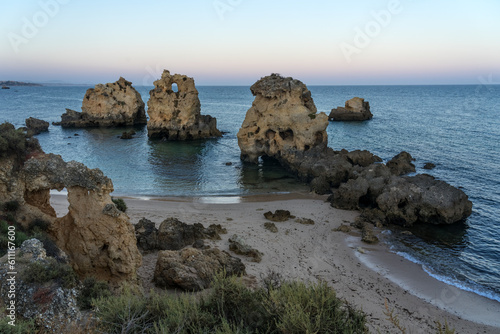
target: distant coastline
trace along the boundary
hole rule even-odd
[[[13,81],[7,80],[9,81],[0,81],[0,86],[43,86],[40,84],[34,83],[30,83],[17,81]]]

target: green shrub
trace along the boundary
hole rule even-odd
[[[333,290],[323,283],[312,285],[295,282],[284,282],[277,288],[249,290],[235,277],[226,277],[222,274],[215,277],[211,290],[198,299],[192,295],[186,294],[172,296],[167,294],[159,295],[153,292],[147,297],[140,297],[127,292],[121,295],[94,300],[96,308],[96,315],[99,320],[99,330],[108,333],[177,333],[181,334],[214,333],[345,333],[366,333],[365,316],[337,298]]]
[[[47,232],[50,226],[50,222],[47,221],[42,219],[37,218],[30,223],[29,228],[33,233],[40,232]]]
[[[23,280],[27,283],[37,283],[42,284],[54,280],[60,284],[64,288],[72,288],[76,286],[78,282],[78,278],[72,268],[67,264],[59,263],[54,259],[50,259],[46,262],[31,262],[21,275]]]
[[[20,247],[25,240],[29,239],[29,238],[26,233],[23,232],[16,229],[15,238],[15,243],[16,247]]]
[[[123,212],[126,212],[127,208],[127,206],[123,199],[119,198],[112,198],[113,203],[116,205],[117,209]]]
[[[79,308],[84,310],[92,308],[92,300],[99,298],[107,298],[111,296],[111,292],[107,283],[106,282],[98,281],[93,277],[88,277],[84,279],[82,285],[83,285],[78,295],[77,300],[77,304]]]
[[[16,317],[15,326],[9,325],[10,318],[3,317],[5,310],[2,308],[0,316],[0,333],[5,334],[16,334],[37,333],[35,325],[33,320],[28,320]]]
[[[10,201],[9,201],[5,203],[4,203],[3,207],[4,211],[11,212],[15,212],[19,209],[20,205],[18,201],[14,200]]]

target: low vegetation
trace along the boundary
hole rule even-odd
[[[127,208],[127,206],[123,199],[119,198],[112,198],[113,203],[114,203],[118,210],[123,211],[121,212],[126,212]]]
[[[324,283],[308,285],[300,282],[284,282],[275,288],[271,285],[255,290],[248,289],[235,277],[225,277],[219,274],[215,279],[212,288],[209,293],[199,298],[189,294],[177,296],[152,294],[146,298],[127,292],[119,296],[94,300],[96,307],[96,315],[100,320],[98,326],[100,331],[110,333],[285,333],[366,333],[364,314],[354,309],[336,297],[334,291]]]
[[[52,258],[48,258],[47,261],[41,262],[30,262],[27,267],[21,275],[22,280],[27,283],[36,283],[41,284],[53,281],[57,282],[62,288],[73,288],[77,286],[78,282],[78,278],[72,268],[67,264],[59,262]]]

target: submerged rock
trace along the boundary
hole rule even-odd
[[[178,251],[159,251],[153,279],[156,286],[163,288],[179,288],[189,291],[199,291],[209,287],[213,279],[214,275],[224,270],[227,275],[235,275],[240,276],[245,274],[245,267],[241,260],[228,254],[228,253],[215,248],[202,250],[189,247]]]
[[[195,86],[194,79],[180,74],[171,75],[168,70],[164,70],[161,79],[154,82],[155,88],[150,91],[150,98],[148,102],[148,112],[149,116],[148,127],[148,136],[151,138],[164,138],[167,140],[190,140],[222,136],[216,125],[216,118],[206,115],[201,115],[201,105],[198,96],[198,92]],[[173,90],[172,85],[177,84],[178,91]]]
[[[30,132],[31,131],[34,135],[38,135],[42,132],[44,132],[48,131],[49,126],[49,122],[31,117],[25,120],[25,122],[26,126]]]
[[[363,98],[355,97],[345,102],[345,107],[339,107],[330,111],[329,120],[336,121],[359,121],[368,120],[372,118],[373,116],[370,110],[369,102],[365,102]]]
[[[116,83],[98,84],[93,88],[87,90],[82,103],[82,112],[78,112],[67,108],[65,113],[61,116],[61,122],[53,124],[65,127],[98,127],[125,126],[146,124],[147,120],[145,112],[145,105],[139,93],[132,87],[132,83],[121,77]]]

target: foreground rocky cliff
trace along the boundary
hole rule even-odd
[[[66,162],[58,155],[43,153],[36,140],[20,130],[15,130],[12,125],[2,124],[0,135],[0,144],[6,139],[17,142],[16,146],[10,145],[4,150],[0,150],[0,202],[15,201],[19,206],[15,219],[26,227],[37,219],[49,222],[49,232],[58,246],[68,255],[73,269],[82,277],[92,276],[101,280],[116,283],[135,279],[136,269],[140,266],[142,258],[137,248],[134,230],[127,215],[119,211],[113,203],[110,194],[113,190],[113,182],[98,169],[90,169],[80,163],[74,161]],[[50,189],[64,190],[68,191],[69,212],[63,217],[58,217],[50,204]]]
[[[139,93],[132,87],[132,83],[122,77],[114,83],[98,84],[92,89],[88,89],[84,97],[82,104],[82,113],[69,109],[61,117],[61,122],[54,124],[66,127],[98,127],[125,126],[146,124],[145,105]]]
[[[329,199],[333,207],[345,209],[365,209],[376,210],[382,223],[392,223],[409,226],[416,223],[449,224],[465,219],[472,213],[472,204],[464,192],[428,175],[404,176],[415,171],[410,154],[403,152],[395,157],[385,165],[380,158],[367,151],[335,151],[328,147],[326,129],[329,120],[324,113],[318,114],[309,90],[301,81],[273,74],[259,80],[250,88],[255,97],[238,134],[238,141],[241,151],[241,158],[246,161],[257,162],[259,157],[274,158],[304,181],[309,182],[313,190],[321,194],[332,193]]]
[[[150,98],[148,101],[148,111],[149,119],[147,127],[149,138],[164,138],[167,140],[190,140],[214,137],[220,137],[221,133],[217,128],[216,119],[208,115],[201,115],[201,106],[197,91],[193,78],[178,74],[171,75],[169,71],[165,70],[160,79],[154,82],[155,88],[150,91]],[[173,90],[174,83],[178,86],[178,91]]]

